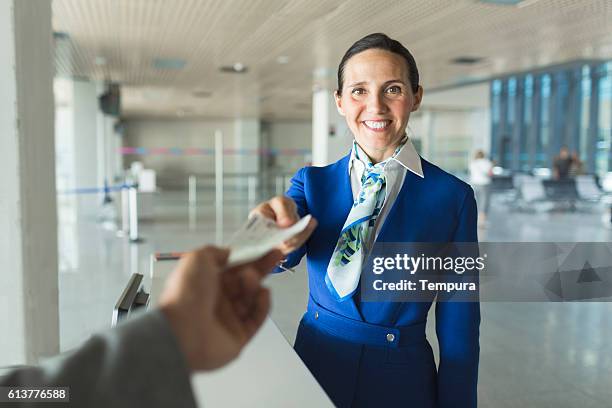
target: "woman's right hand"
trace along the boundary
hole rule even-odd
[[[260,204],[253,209],[250,214],[259,214],[275,221],[278,227],[282,228],[286,228],[296,223],[300,218],[297,212],[297,206],[293,200],[285,196],[276,196],[269,200]],[[306,228],[298,234],[283,242],[278,248],[285,256],[303,245],[310,236],[318,224],[314,216],[309,222]]]

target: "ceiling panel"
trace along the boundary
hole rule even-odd
[[[401,41],[412,51],[417,61],[425,89],[439,88],[470,80],[580,59],[612,59],[612,2],[608,0],[525,0],[517,6],[503,6],[471,0],[81,0],[53,0],[53,29],[68,34],[68,39],[57,39],[57,68],[60,75],[120,82],[123,86],[123,111],[126,116],[168,116],[185,115],[207,117],[257,116],[267,118],[310,118],[311,89],[321,76],[332,87],[338,62],[349,45],[367,33],[381,31]],[[153,61],[160,58],[185,61],[184,69],[155,69]],[[249,72],[239,75],[219,72],[219,67],[237,62],[245,64]],[[472,66],[457,66],[449,61],[460,56],[483,57],[483,61]],[[197,98],[192,95],[194,91],[212,92],[209,98]],[[289,57],[289,63],[278,64],[278,56]]]

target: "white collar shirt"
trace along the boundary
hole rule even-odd
[[[408,139],[398,154],[386,163],[384,169],[386,178],[385,197],[381,211],[376,221],[374,228],[374,234],[371,235],[369,241],[366,246],[371,248],[371,244],[377,238],[381,228],[400,191],[405,179],[406,171],[410,171],[424,179],[420,157],[409,138]],[[348,170],[351,181],[351,187],[354,201],[356,199],[361,188],[361,179],[365,169],[365,165],[356,155],[355,149],[353,148],[349,159]]]

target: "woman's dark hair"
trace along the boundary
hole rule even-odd
[[[419,85],[419,75],[416,63],[410,51],[399,42],[382,33],[374,33],[366,36],[355,42],[347,51],[340,62],[338,70],[338,95],[341,95],[344,79],[344,68],[349,59],[353,56],[369,49],[382,49],[399,55],[403,57],[407,64],[410,84],[413,92],[417,93]]]

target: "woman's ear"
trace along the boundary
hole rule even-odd
[[[342,102],[341,97],[338,92],[338,90],[337,90],[335,91],[334,92],[334,97],[336,105],[337,110],[338,112],[341,116],[345,116],[344,110],[343,110],[342,106]]]
[[[416,93],[414,93],[414,96],[415,100],[411,110],[411,112],[413,112],[419,109],[422,100],[423,94],[423,88],[420,86],[419,86]]]

